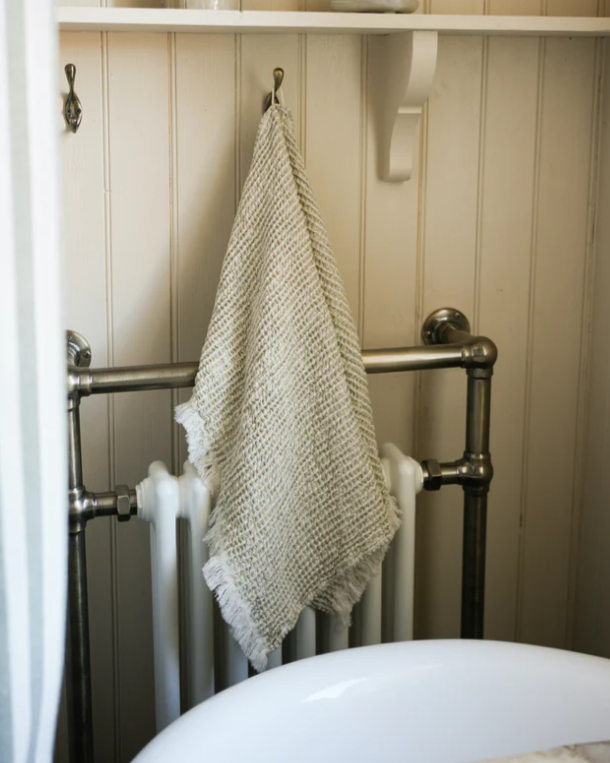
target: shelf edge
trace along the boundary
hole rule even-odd
[[[578,36],[601,37],[610,36],[610,18],[576,17],[490,16],[470,16],[333,13],[276,11],[218,11],[171,9],[98,8],[60,7],[55,12],[60,31],[159,32],[222,33],[281,33],[394,34],[415,31],[434,31],[445,34],[537,36]]]

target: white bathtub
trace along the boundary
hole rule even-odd
[[[266,673],[219,694],[188,712],[154,739],[136,758],[137,763],[336,763],[341,760],[351,763],[463,763],[563,745],[610,739],[610,661],[556,650],[507,643],[463,641],[421,641],[353,649],[301,661]]]

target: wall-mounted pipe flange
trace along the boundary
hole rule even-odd
[[[83,336],[76,332],[69,330],[66,332],[67,344],[67,352],[68,364],[80,368],[86,368],[90,367],[92,355],[91,348],[88,342]]]
[[[425,345],[442,344],[442,331],[447,324],[451,324],[455,328],[470,334],[470,323],[464,314],[460,311],[454,308],[440,308],[429,315],[426,319],[422,327],[422,339]]]

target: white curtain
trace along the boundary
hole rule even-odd
[[[0,0],[0,759],[1,763],[48,762],[52,756],[62,670],[67,579],[66,414],[65,354],[61,315],[56,127],[59,86],[55,79],[56,36],[52,0]]]

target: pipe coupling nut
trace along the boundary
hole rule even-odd
[[[436,460],[427,460],[422,462],[422,469],[424,473],[424,488],[428,491],[438,491],[442,487],[443,479],[442,469],[440,463]]]
[[[129,487],[126,485],[119,485],[115,487],[116,498],[117,520],[120,522],[125,522],[130,520],[131,516],[131,511],[129,491]]]

